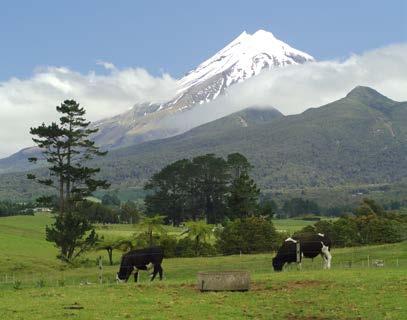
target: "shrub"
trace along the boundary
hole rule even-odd
[[[45,287],[46,283],[44,279],[39,279],[36,283],[36,287],[38,288],[42,288]]]
[[[176,256],[179,257],[194,257],[195,255],[195,244],[193,240],[189,238],[183,238],[178,241],[176,248]]]
[[[13,288],[16,290],[17,290],[21,289],[22,283],[20,280],[15,280],[13,284]]]
[[[276,231],[272,222],[268,219],[264,217],[251,216],[243,219],[237,219],[234,221],[227,224],[221,233],[217,241],[217,246],[220,252],[224,254],[248,253],[265,252],[271,251],[277,247],[281,239]]]
[[[160,245],[162,248],[164,252],[164,256],[167,258],[176,257],[177,249],[177,245],[178,243],[176,238],[172,236],[164,235],[160,240]]]

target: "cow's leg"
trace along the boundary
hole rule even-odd
[[[331,268],[331,264],[332,256],[329,250],[327,252],[327,268],[329,269]]]
[[[329,248],[328,246],[323,245],[321,251],[321,255],[323,255],[324,261],[324,269],[330,269],[331,265],[331,261],[332,257],[330,253]]]
[[[139,270],[137,268],[134,273],[134,282],[137,283],[138,281]]]
[[[163,272],[163,270],[160,264],[158,268],[158,269],[160,280],[162,280]]]
[[[324,253],[321,252],[321,256],[323,260],[324,263],[323,268],[324,269],[328,268],[327,267],[327,260]]]
[[[159,270],[159,265],[154,265],[153,276],[152,274],[151,281],[152,281],[154,280]]]

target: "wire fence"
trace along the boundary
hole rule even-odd
[[[30,273],[22,272],[0,273],[0,289],[10,288],[17,290],[27,288],[41,288],[75,286],[110,286],[116,284],[116,274],[119,270],[120,264],[112,265],[104,265],[100,258],[94,267],[67,270],[54,273]],[[248,270],[255,277],[273,274],[272,258],[276,255],[273,253],[255,255],[243,254],[231,256],[202,257],[198,258],[178,258],[164,259],[163,263],[164,275],[164,280],[170,280],[192,282],[196,281],[196,272],[204,271]],[[369,269],[373,270],[388,269],[407,269],[407,258],[402,253],[391,255],[371,252],[365,255],[356,251],[339,255],[337,260],[333,251],[331,271],[357,269],[364,270]],[[301,269],[296,262],[285,265],[284,272],[299,272],[299,277],[301,272],[317,270],[322,270],[324,266],[324,260],[319,257],[312,259],[302,258]],[[140,271],[141,282],[145,283],[150,280],[151,270],[147,272]],[[128,281],[134,282],[131,276]]]

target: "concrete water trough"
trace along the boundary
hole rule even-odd
[[[213,272],[198,272],[197,277],[197,289],[201,291],[248,291],[250,288],[250,273],[247,271],[215,271]]]

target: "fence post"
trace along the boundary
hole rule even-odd
[[[300,243],[301,242],[297,241],[296,246],[296,255],[297,269],[298,267],[301,271],[301,258],[300,247]]]
[[[368,254],[367,259],[367,266],[369,269],[370,265],[370,257]]]
[[[103,267],[102,258],[103,257],[99,256],[99,261],[98,265],[99,271],[99,283],[102,284],[103,282]]]

